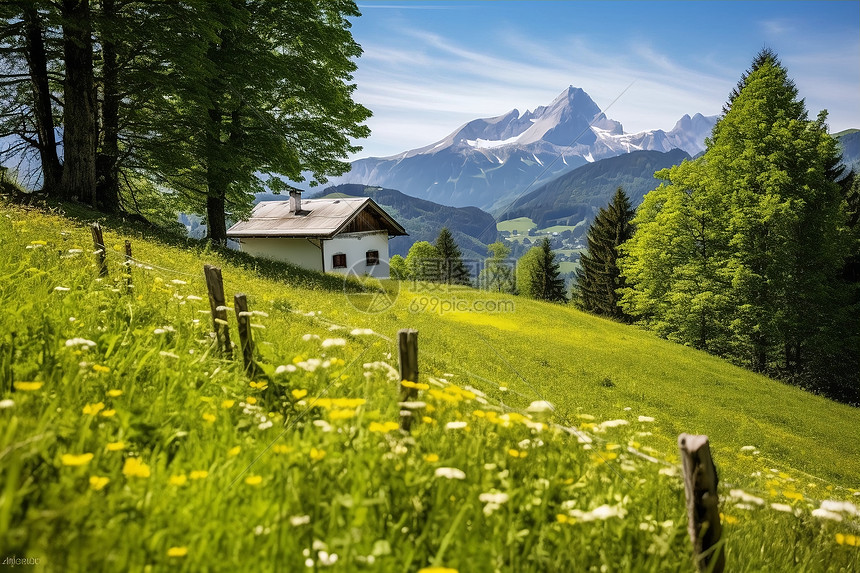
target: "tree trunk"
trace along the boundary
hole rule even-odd
[[[214,244],[223,246],[226,245],[226,239],[225,198],[223,192],[219,194],[210,185],[209,194],[207,200],[207,221],[208,239]]]
[[[101,110],[101,123],[102,127],[100,151],[96,160],[96,172],[97,182],[96,191],[98,208],[106,212],[116,212],[120,210],[118,165],[119,159],[118,133],[119,129],[119,107],[120,103],[116,43],[110,39],[109,34],[102,34],[101,40],[103,61],[102,68],[103,73],[102,84],[103,100]],[[102,9],[108,24],[116,18],[115,0],[102,0]]]
[[[25,5],[23,14],[25,25],[26,54],[33,93],[33,108],[38,135],[39,148],[43,177],[43,189],[50,194],[57,194],[60,190],[62,170],[58,155],[48,80],[47,59],[43,36],[42,24],[37,10],[31,5]]]
[[[92,24],[89,0],[63,0],[61,7],[63,19],[64,54],[66,73],[64,91],[64,165],[62,177],[62,197],[86,200],[96,207],[96,171],[95,166],[96,144],[96,102],[93,77]]]

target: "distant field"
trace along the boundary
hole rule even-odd
[[[584,248],[578,248],[576,249],[559,249],[555,251],[556,253],[568,256],[575,254],[581,253],[583,251],[588,250]]]
[[[559,264],[559,271],[563,274],[569,273],[574,271],[579,268],[579,263],[567,261],[560,261]]]
[[[503,221],[497,223],[497,229],[499,232],[506,231],[513,232],[515,230],[522,235],[526,235],[530,229],[535,228],[535,224],[529,217],[519,217],[519,218]]]

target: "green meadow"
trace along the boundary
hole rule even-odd
[[[718,471],[727,571],[854,571],[860,567],[860,410],[829,401],[639,330],[560,306],[469,289],[424,284],[345,281],[168,237],[114,219],[103,220],[109,276],[99,277],[85,210],[73,214],[3,205],[0,209],[0,500],[0,553],[51,571],[691,571],[692,565],[676,442],[679,432],[708,434]],[[222,356],[215,343],[202,266],[208,263],[221,267],[229,307],[234,293],[247,293],[261,375],[246,377],[241,360]],[[417,395],[403,404],[397,366],[397,331],[405,327],[419,330],[419,380],[405,382]],[[402,411],[412,418],[411,433],[399,430]],[[123,241],[131,241],[134,259],[126,265]],[[227,322],[238,344],[232,309]]]

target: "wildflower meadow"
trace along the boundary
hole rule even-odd
[[[564,338],[544,323],[545,303],[519,302],[510,314],[453,313],[449,316],[409,312],[412,294],[403,287],[392,309],[373,315],[349,307],[343,291],[370,287],[301,274],[287,266],[263,267],[248,258],[211,251],[198,244],[177,245],[115,221],[105,225],[108,276],[99,276],[88,227],[59,213],[6,206],[0,209],[0,519],[0,557],[48,571],[551,571],[691,571],[693,567],[675,437],[680,430],[710,433],[721,479],[720,498],[727,569],[734,571],[856,571],[860,566],[860,475],[856,450],[857,411],[747,373],[706,355],[573,311],[583,327]],[[226,291],[247,293],[260,372],[248,378],[241,360],[224,357],[217,348],[202,269],[204,262],[222,267]],[[419,380],[400,380],[395,333],[406,326],[419,329]],[[583,356],[611,335],[638,349],[635,363]],[[699,406],[700,368],[723,393],[720,404]],[[135,256],[127,262],[119,246],[130,239]],[[410,432],[401,431],[401,416],[411,417]],[[551,358],[569,352],[571,358],[557,364]],[[415,396],[401,402],[404,386]]]

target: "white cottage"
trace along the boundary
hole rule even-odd
[[[264,201],[255,206],[248,220],[237,223],[227,230],[227,237],[239,242],[241,250],[255,256],[291,263],[312,270],[331,272],[365,274],[379,278],[389,278],[389,256],[388,241],[390,237],[408,235],[403,227],[369,197],[357,197],[302,200],[300,191],[291,191],[289,201]]]

